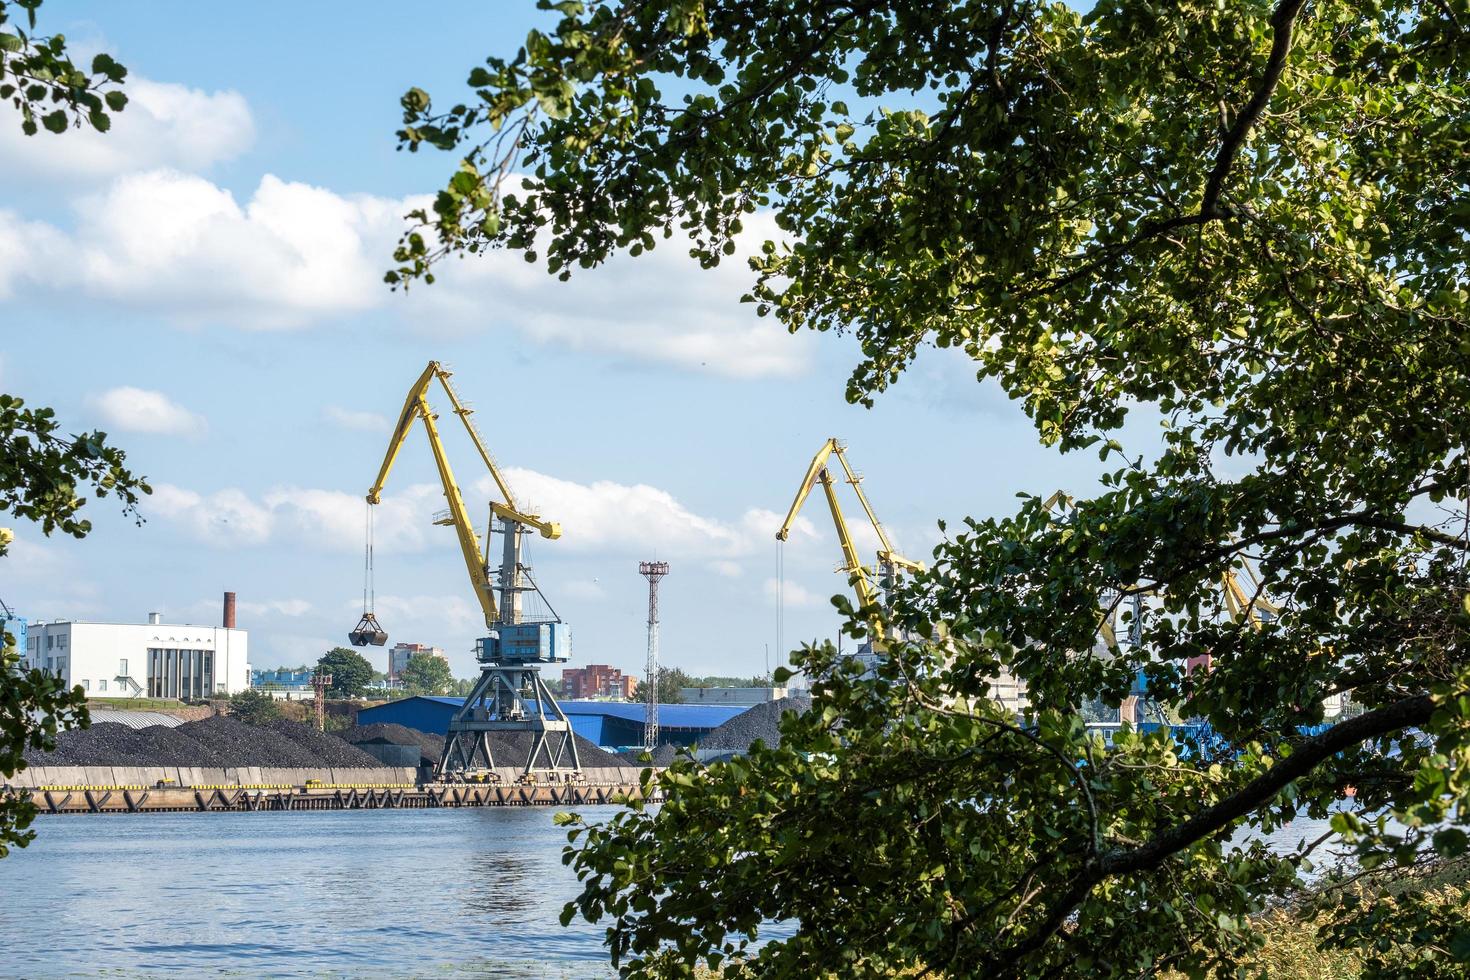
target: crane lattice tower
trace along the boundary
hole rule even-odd
[[[648,642],[644,692],[645,714],[644,737],[644,748],[651,753],[657,746],[659,734],[658,705],[659,638],[658,625],[658,588],[660,580],[669,572],[668,562],[640,562],[639,571],[649,582]]]

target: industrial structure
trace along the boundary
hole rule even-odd
[[[27,666],[46,670],[60,677],[68,687],[80,686],[90,697],[200,699],[232,695],[251,686],[248,659],[248,631],[235,627],[235,594],[226,592],[221,627],[163,623],[160,613],[150,613],[145,624],[99,623],[61,620],[31,623],[25,639],[25,659]]]
[[[482,610],[488,635],[475,642],[481,676],[450,724],[439,769],[440,779],[489,778],[496,767],[489,736],[490,732],[528,732],[534,735],[523,772],[581,770],[571,726],[540,674],[541,665],[566,662],[569,658],[570,631],[546,602],[523,559],[523,537],[530,529],[551,540],[561,537],[560,525],[519,509],[515,497],[470,418],[473,411],[464,404],[449,381],[451,373],[438,362],[430,361],[407,395],[378,474],[366,497],[369,506],[378,504],[390,472],[412,426],[421,420],[436,464],[448,508],[434,523],[454,528],[473,593]],[[498,571],[492,572],[445,452],[426,392],[436,379],[459,418],[504,502],[491,501],[484,539],[487,552],[493,533],[502,534],[502,558]],[[364,622],[353,636],[353,643],[378,642],[376,634],[381,631],[371,610],[372,547],[370,518],[366,559],[368,584]],[[525,612],[523,598],[527,592],[539,596],[550,615],[530,619]]]
[[[658,589],[661,579],[669,573],[669,563],[657,561],[649,562],[640,562],[639,573],[648,580],[649,594],[649,605],[647,631],[647,664],[645,673],[644,696],[645,713],[644,730],[644,748],[650,752],[657,748],[659,741],[659,720],[658,681],[659,672]]]
[[[779,541],[786,542],[802,507],[817,483],[821,484],[835,528],[843,560],[838,570],[846,575],[857,595],[860,608],[868,611],[870,636],[855,655],[871,670],[881,649],[882,626],[877,612],[886,601],[879,588],[886,592],[896,582],[900,572],[923,571],[924,563],[911,560],[898,553],[861,488],[861,478],[848,463],[844,446],[835,438],[829,438],[813,458],[784,521],[776,535]],[[851,485],[877,538],[878,546],[875,566],[870,568],[862,563],[836,493],[835,480],[828,466],[829,459],[835,456],[842,469],[845,482]]]

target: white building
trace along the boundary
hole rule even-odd
[[[141,697],[194,699],[235,694],[249,687],[248,631],[229,627],[163,624],[159,614],[152,613],[145,624],[93,623],[73,621],[32,622],[28,629],[26,656],[28,665],[60,675],[68,686],[80,686],[89,696],[118,698]],[[234,609],[227,606],[229,620]]]

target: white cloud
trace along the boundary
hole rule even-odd
[[[775,227],[765,216],[752,216],[738,253],[713,270],[700,270],[677,237],[637,260],[622,255],[563,284],[517,254],[499,250],[443,266],[434,286],[418,286],[406,296],[391,294],[380,280],[408,210],[424,202],[339,193],[266,174],[247,202],[204,178],[170,168],[120,175],[102,193],[78,200],[76,225],[70,232],[0,212],[0,295],[25,286],[68,296],[79,293],[192,325],[217,323],[251,329],[294,329],[374,309],[387,309],[414,325],[429,323],[429,330],[516,332],[531,342],[740,379],[798,377],[809,369],[816,338],[790,334],[740,301],[752,278],[744,260]]]
[[[183,322],[220,322],[259,330],[301,327],[320,317],[366,310],[382,301],[381,245],[402,209],[386,201],[368,197],[344,198],[324,189],[264,176],[250,201],[240,206],[231,193],[203,179],[171,171],[155,171],[121,177],[101,196],[80,201],[81,216],[70,244],[71,257],[48,285],[67,286],[67,275],[76,276],[76,285],[99,298],[167,315]]]
[[[204,417],[189,411],[160,392],[127,386],[110,389],[88,400],[107,425],[123,431],[159,434],[194,436],[202,435],[208,426]]]
[[[218,547],[259,546],[279,535],[288,535],[293,542],[328,551],[361,551],[365,542],[366,505],[363,496],[332,490],[279,487],[268,491],[257,500],[236,487],[205,495],[169,484],[159,484],[144,506],[149,514],[176,523],[195,538]],[[397,494],[386,495],[374,511],[375,550],[386,552],[419,551],[427,544],[433,511],[443,495],[435,485],[419,483]]]
[[[206,92],[175,84],[157,82],[131,75],[124,88],[130,102],[124,111],[115,115],[111,129],[105,135],[83,127],[58,136],[42,133],[30,138],[21,133],[17,111],[7,102],[0,106],[0,168],[10,177],[33,181],[64,182],[92,180],[159,166],[200,169],[236,157],[254,142],[254,120],[244,97],[233,91]]]
[[[26,221],[13,211],[0,209],[0,299],[10,298],[18,284],[32,279],[46,270],[54,267],[54,263],[66,260],[67,237],[55,228],[42,222]]]
[[[328,421],[343,429],[381,433],[390,431],[392,424],[386,416],[368,411],[352,410],[333,405],[324,408],[323,413]]]
[[[738,237],[737,252],[714,269],[702,270],[688,254],[690,240],[679,233],[642,257],[618,255],[599,268],[575,271],[568,283],[550,278],[539,265],[525,263],[520,253],[496,250],[444,268],[436,285],[418,290],[430,313],[427,321],[464,330],[514,329],[539,342],[740,379],[797,377],[808,371],[816,342],[809,334],[792,335],[772,319],[758,317],[753,306],[739,301],[753,283],[747,260],[766,239],[780,236],[770,214],[747,216],[745,231]]]
[[[786,609],[807,608],[816,608],[827,603],[829,595],[819,595],[795,582],[787,580],[784,584],[777,578],[767,578],[763,584],[764,595],[773,605],[779,598]]]
[[[277,519],[282,530],[287,531],[295,538],[333,551],[359,551],[364,547],[367,515],[364,495],[332,490],[284,487],[268,491],[263,498],[264,504]],[[396,494],[385,494],[372,513],[375,550],[387,553],[418,551],[428,543],[434,510],[444,506],[442,490],[433,484],[416,484]]]
[[[779,519],[771,510],[749,509],[733,522],[696,513],[667,491],[649,485],[596,481],[585,485],[520,467],[504,471],[523,509],[562,524],[564,536],[549,547],[556,555],[616,552],[681,560],[702,559],[718,574],[734,577],[742,573],[741,559],[764,552],[773,542]],[[336,490],[279,485],[254,498],[235,487],[206,495],[163,483],[146,505],[150,515],[170,520],[201,540],[222,546],[258,545],[277,537],[326,551],[360,551],[364,544],[366,508],[362,495]],[[437,546],[440,538],[452,537],[452,531],[433,527],[434,515],[445,508],[441,487],[428,483],[411,485],[395,494],[387,494],[373,510],[375,547],[378,552],[414,552]],[[468,501],[475,513],[492,489],[487,476],[472,488],[479,499]],[[817,535],[812,523],[801,517],[796,524],[794,537],[813,538]],[[543,542],[534,537],[530,543],[534,556],[542,553]]]
[[[736,523],[696,514],[667,491],[645,484],[622,484],[611,481],[595,481],[586,485],[521,468],[509,468],[504,473],[522,508],[563,524],[564,535],[555,546],[568,551],[634,550],[643,555],[677,558],[704,557],[733,558],[751,553],[760,535],[757,527],[773,537],[776,524],[768,524],[769,511],[750,510]],[[489,495],[491,485],[488,476],[477,483],[477,492]]]
[[[271,535],[275,521],[270,510],[253,501],[241,490],[228,488],[206,496],[166,483],[155,484],[152,494],[144,505],[147,513],[181,525],[194,537],[218,547],[250,546],[264,543]]]

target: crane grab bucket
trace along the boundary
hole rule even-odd
[[[389,635],[381,627],[372,612],[365,612],[355,629],[349,632],[349,639],[354,646],[365,646],[369,645],[384,646]]]

